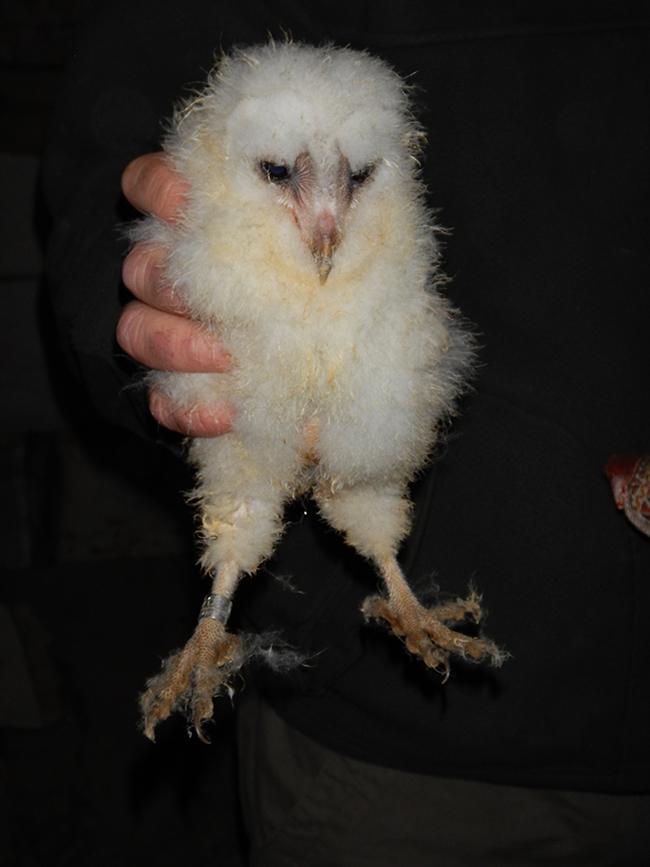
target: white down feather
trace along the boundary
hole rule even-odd
[[[167,276],[193,316],[218,335],[235,360],[231,372],[219,374],[155,374],[157,385],[182,406],[218,399],[231,401],[237,414],[231,432],[215,439],[196,439],[191,446],[205,531],[204,566],[215,571],[227,560],[250,573],[270,554],[281,530],[283,505],[301,490],[315,487],[323,515],[365,555],[375,557],[379,545],[394,551],[409,527],[406,485],[431,451],[440,419],[450,412],[471,360],[471,341],[436,288],[438,257],[431,212],[426,208],[415,154],[421,133],[411,114],[407,91],[401,79],[381,60],[349,49],[274,43],[236,52],[222,59],[204,89],[178,111],[164,145],[172,164],[190,181],[191,194],[181,220],[171,226],[149,217],[134,230],[134,239],[162,243],[168,248]],[[349,207],[329,277],[321,286],[313,258],[277,189],[259,171],[260,160],[291,162],[306,151],[323,165],[343,154],[354,172],[374,164],[374,174]],[[304,461],[305,429],[311,423],[318,425],[317,464]]]

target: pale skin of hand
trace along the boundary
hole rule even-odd
[[[164,280],[165,247],[137,243],[125,258],[122,273],[123,282],[135,297],[124,308],[117,324],[116,339],[121,348],[134,359],[152,369],[179,372],[224,372],[231,368],[231,358],[221,343],[187,315],[181,303]],[[129,202],[144,214],[152,214],[169,222],[174,221],[183,203],[188,190],[187,184],[166,162],[162,153],[150,153],[137,158],[126,167],[122,177],[122,190]],[[230,431],[234,416],[233,406],[224,403],[204,404],[182,407],[174,406],[159,390],[149,389],[149,408],[155,419],[170,430],[192,437],[214,437]]]

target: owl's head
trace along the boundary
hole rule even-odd
[[[214,160],[221,160],[229,190],[249,212],[276,216],[271,219],[290,221],[311,256],[321,283],[326,281],[355,213],[416,175],[417,163],[414,158],[424,136],[411,113],[408,94],[403,80],[384,62],[365,53],[343,48],[271,43],[262,46],[236,50],[222,59],[210,77],[207,89],[181,109],[177,121],[184,138],[214,142]]]

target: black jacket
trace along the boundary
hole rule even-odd
[[[485,631],[513,655],[499,672],[457,663],[446,686],[386,634],[361,625],[359,603],[377,581],[369,568],[317,519],[309,503],[293,508],[291,525],[271,565],[241,591],[241,606],[258,628],[279,627],[290,642],[315,654],[309,668],[268,686],[272,702],[288,721],[315,739],[358,758],[416,771],[518,784],[616,791],[650,791],[648,673],[650,669],[650,543],[617,512],[601,468],[610,452],[650,450],[648,367],[648,23],[631,3],[545,3],[541,12],[510,4],[422,4],[390,13],[388,2],[321,4],[313,13],[294,2],[220,4],[190,0],[140,4],[136,12],[117,6],[94,21],[70,69],[45,164],[46,191],[54,219],[50,261],[52,295],[66,352],[90,398],[105,419],[155,437],[140,390],[123,390],[135,372],[115,348],[113,333],[123,295],[115,223],[130,216],[119,195],[119,175],[130,158],[158,147],[161,125],[186,84],[201,81],[219,45],[256,42],[283,27],[308,42],[332,39],[381,54],[403,74],[414,72],[421,118],[430,135],[424,174],[443,223],[453,230],[446,243],[445,268],[452,278],[447,292],[481,334],[480,373],[439,459],[415,486],[416,525],[403,553],[409,577],[425,596],[434,576],[446,591],[464,594],[471,579],[481,591],[490,614]],[[298,594],[284,589],[268,572],[290,575]]]

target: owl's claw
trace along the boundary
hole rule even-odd
[[[455,624],[470,620],[477,625],[481,622],[483,615],[483,611],[481,607],[481,598],[475,590],[471,590],[468,597],[465,599],[456,598],[454,601],[442,603],[430,609],[423,609],[445,624]]]
[[[145,735],[151,740],[155,740],[155,727],[177,710],[185,712],[202,741],[209,742],[203,731],[203,724],[213,716],[213,699],[226,688],[231,675],[239,669],[243,660],[240,638],[227,632],[223,624],[209,617],[200,619],[192,636],[184,647],[165,660],[162,671],[147,682],[147,687],[140,700]]]
[[[450,628],[447,623],[457,624],[469,618],[479,623],[482,615],[479,596],[472,592],[468,599],[445,603],[428,610],[414,599],[411,604],[398,606],[388,598],[377,596],[367,597],[362,606],[362,612],[367,619],[382,621],[403,641],[409,651],[422,659],[425,664],[442,675],[444,683],[449,677],[449,658],[452,653],[476,663],[487,660],[494,666],[500,666],[506,655],[489,639],[469,636]]]

